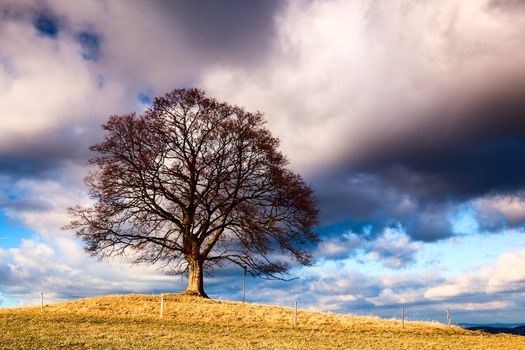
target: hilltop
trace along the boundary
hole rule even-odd
[[[132,295],[99,297],[46,305],[43,313],[39,307],[0,309],[0,343],[2,349],[198,349],[430,349],[525,349],[525,337],[501,334],[495,335],[465,330],[459,327],[448,327],[439,323],[407,322],[402,330],[400,320],[386,320],[374,317],[343,315],[300,310],[298,314],[298,324],[294,325],[294,310],[290,308],[213,300],[171,294],[165,295],[164,317],[159,319],[159,295]]]

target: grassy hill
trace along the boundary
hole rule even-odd
[[[42,313],[39,307],[0,309],[0,349],[213,349],[408,349],[525,349],[525,337],[499,334],[494,335],[464,330],[458,327],[447,327],[438,323],[407,322],[403,330],[399,320],[386,320],[370,317],[299,311],[297,326],[293,322],[294,309],[287,308],[211,300],[178,295],[165,295],[164,318],[159,319],[159,295],[128,295],[100,297],[47,305]]]

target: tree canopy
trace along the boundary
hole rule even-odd
[[[255,276],[280,278],[294,261],[306,266],[313,261],[309,250],[319,237],[312,230],[319,220],[312,191],[300,176],[287,168],[288,160],[278,149],[279,140],[271,135],[261,113],[249,113],[242,108],[217,101],[198,89],[177,89],[154,100],[152,107],[141,114],[113,115],[103,126],[105,137],[102,142],[91,147],[96,154],[90,161],[95,170],[85,178],[94,206],[69,208],[73,219],[67,228],[75,230],[77,235],[83,239],[88,252],[102,257],[124,254],[133,258],[135,262],[161,263],[175,272],[189,272],[187,293],[206,297],[203,285],[203,270],[209,271],[217,264],[234,263],[247,268]]]

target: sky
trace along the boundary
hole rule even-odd
[[[281,140],[281,149],[296,172],[313,188],[320,211],[320,225],[316,229],[323,241],[314,249],[315,266],[292,268],[291,276],[299,277],[289,282],[248,279],[247,301],[290,306],[297,300],[300,307],[331,312],[400,317],[401,305],[405,305],[409,319],[445,321],[445,310],[450,308],[454,323],[525,323],[525,119],[525,4],[519,0],[364,1],[323,0],[123,1],[0,0],[0,307],[36,304],[43,290],[48,302],[108,294],[178,292],[185,288],[186,279],[167,275],[158,266],[134,265],[122,258],[100,261],[86,254],[74,233],[60,229],[69,222],[66,207],[91,204],[83,180],[88,172],[89,146],[103,139],[101,125],[112,115],[144,111],[154,98],[175,88],[198,87],[217,99],[264,113],[269,130]],[[205,289],[211,297],[229,300],[241,299],[242,270],[227,267],[206,278]]]

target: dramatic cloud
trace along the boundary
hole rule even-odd
[[[140,1],[65,3],[61,1],[13,1],[0,5],[0,34],[3,39],[0,51],[0,107],[3,117],[0,132],[0,172],[37,176],[62,166],[64,161],[73,160],[83,162],[87,159],[87,146],[100,138],[100,126],[109,115],[140,110],[139,97],[148,99],[178,86],[195,85],[208,66],[227,64],[252,65],[268,54],[275,30],[273,16],[280,6],[278,1],[230,2],[226,5],[208,1],[197,6],[189,3],[162,1],[153,3]]]
[[[122,111],[125,104],[133,106],[132,100],[127,96],[123,87],[110,82],[102,85],[94,67],[90,66],[82,56],[82,50],[73,37],[55,38],[48,35],[40,35],[38,27],[34,28],[28,20],[8,17],[0,26],[0,34],[4,41],[0,50],[0,110],[2,110],[2,126],[0,130],[0,173],[38,177],[62,166],[64,161],[77,159],[85,162],[88,144],[96,139],[95,132],[99,134],[99,126],[109,113]]]
[[[141,109],[141,103],[175,86],[201,84],[218,96],[266,112],[271,127],[280,137],[294,167],[309,177],[321,202],[323,224],[345,224],[347,229],[358,231],[370,226],[376,235],[391,225],[401,224],[412,238],[428,242],[453,236],[451,219],[456,205],[485,196],[510,193],[523,187],[522,173],[525,166],[519,159],[525,149],[524,142],[522,81],[525,50],[519,50],[524,19],[513,11],[513,3],[477,1],[459,5],[449,0],[439,4],[396,2],[387,4],[339,1],[290,3],[268,2],[217,4],[213,2],[194,4],[163,2],[151,3],[87,2],[79,6],[55,1],[46,4],[28,1],[2,6],[5,23],[1,29],[7,44],[2,46],[3,92],[0,107],[6,114],[0,146],[0,167],[4,173],[45,174],[71,160],[82,162],[88,157],[87,146],[100,138],[99,126],[108,115]]]
[[[411,237],[427,242],[453,236],[451,219],[456,205],[490,194],[505,194],[522,188],[525,163],[519,159],[525,148],[522,139],[525,133],[523,83],[525,50],[520,49],[525,17],[516,13],[510,3],[479,1],[464,3],[445,1],[437,3],[398,1],[385,3],[330,1],[290,4],[279,18],[278,48],[270,61],[255,71],[242,67],[220,68],[206,76],[205,85],[217,95],[266,112],[272,126],[280,136],[294,166],[310,176],[321,202],[324,222],[345,222],[354,230],[371,224],[377,233],[393,223],[401,223]]]

